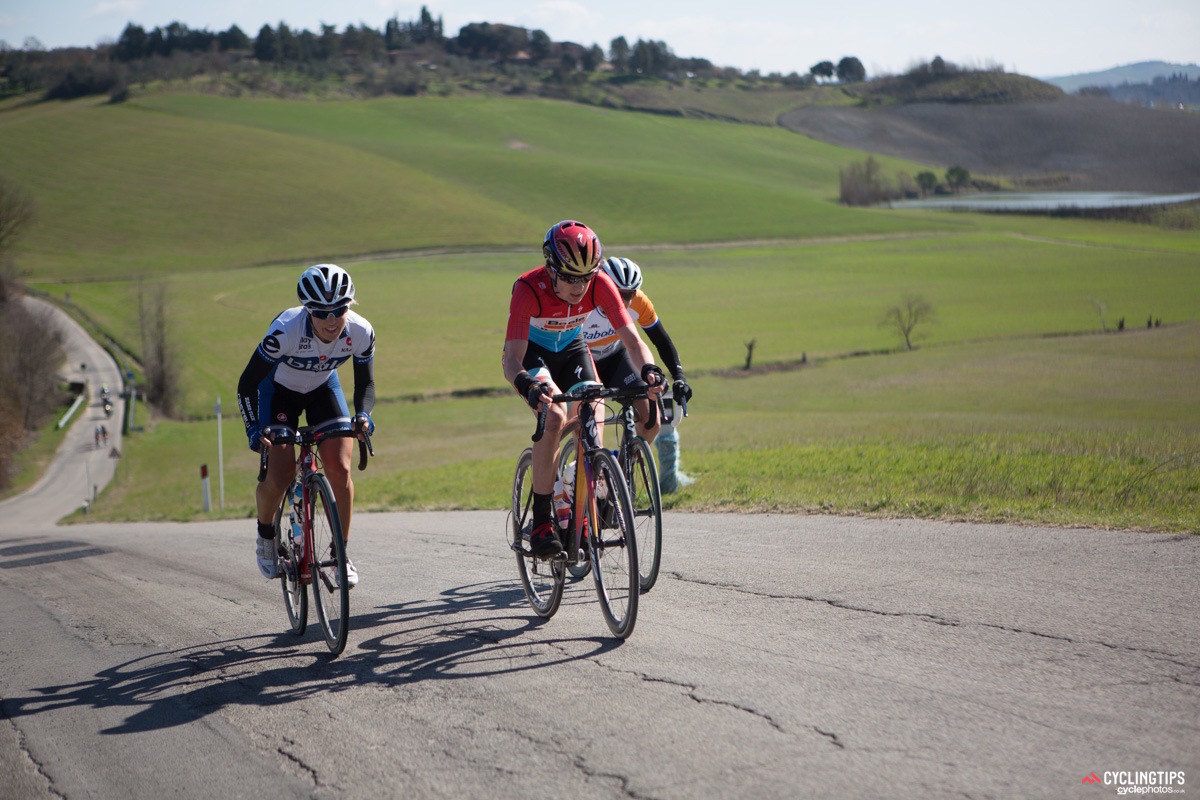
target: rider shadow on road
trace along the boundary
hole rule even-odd
[[[473,678],[531,670],[598,656],[620,645],[620,640],[597,637],[579,637],[568,639],[537,639],[519,638],[549,622],[530,613],[522,591],[506,581],[463,586],[443,591],[438,598],[391,605],[354,619],[354,626],[360,630],[384,626],[390,630],[380,636],[356,643],[357,650],[373,651],[374,657],[357,662],[374,674],[400,683],[417,680]],[[596,642],[596,647],[583,653],[573,653],[567,642]]]
[[[520,640],[521,635],[541,626],[543,619],[510,613],[523,595],[507,581],[448,589],[438,599],[398,604],[353,617],[350,648],[338,659],[330,659],[314,624],[302,638],[289,633],[241,637],[142,656],[98,672],[94,678],[71,684],[37,687],[27,696],[10,696],[0,701],[4,716],[11,719],[75,707],[100,709],[125,708],[130,712],[121,724],[101,730],[103,734],[117,735],[160,730],[193,723],[227,707],[248,706],[270,707],[364,686],[395,687],[425,680],[476,679],[595,658],[621,645],[618,640],[596,637]],[[355,641],[354,630],[387,629],[367,641]],[[594,643],[594,647],[578,652],[579,643]]]

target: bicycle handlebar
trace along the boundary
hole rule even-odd
[[[358,470],[365,470],[369,455],[374,456],[370,435],[366,430],[340,429],[323,432],[317,432],[309,427],[294,429],[285,425],[273,425],[264,427],[261,434],[274,445],[295,444],[318,444],[325,439],[338,438],[357,438],[359,446],[359,457]],[[265,480],[269,452],[267,448],[260,448],[260,464],[258,476],[258,483]]]
[[[617,399],[630,401],[649,397],[648,387],[607,388],[599,384],[588,384],[571,392],[551,395],[549,400],[554,403],[579,402],[588,402],[598,400]],[[542,403],[538,411],[536,429],[530,441],[538,442],[544,434],[548,404]],[[660,414],[663,414],[661,393],[651,405],[650,419],[646,424],[647,429],[654,427]]]

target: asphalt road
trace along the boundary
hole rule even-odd
[[[1185,792],[1200,783],[1200,537],[810,516],[667,514],[662,577],[642,601],[636,631],[622,644],[608,637],[589,579],[571,585],[555,618],[540,622],[527,607],[505,539],[506,515],[496,512],[363,514],[356,518],[351,551],[363,581],[351,595],[352,625],[346,652],[331,660],[314,624],[300,639],[289,633],[278,584],[260,579],[254,564],[252,522],[54,525],[51,510],[40,520],[0,511],[0,798],[306,797],[488,798],[1097,797],[1114,795],[1116,787],[1081,783],[1120,772],[1183,773]]]

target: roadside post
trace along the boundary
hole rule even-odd
[[[211,499],[207,465],[203,464],[200,469],[202,484],[202,510],[207,513],[211,511]]]
[[[219,508],[223,513],[224,507],[223,453],[222,422],[222,412],[221,399],[218,395],[215,406],[215,410],[217,422],[218,475],[219,495]]]

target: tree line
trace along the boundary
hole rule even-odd
[[[262,26],[253,36],[235,25],[217,33],[176,22],[149,30],[130,21],[115,42],[91,48],[62,48],[48,51],[32,38],[19,50],[0,42],[0,96],[42,91],[48,100],[109,93],[116,101],[126,96],[128,85],[155,80],[187,79],[201,74],[232,75],[246,83],[260,82],[263,70],[306,75],[313,80],[356,81],[370,93],[417,94],[429,88],[428,70],[438,70],[461,77],[492,71],[520,77],[527,84],[560,84],[585,81],[590,74],[602,71],[619,80],[642,78],[743,80],[755,85],[807,86],[822,81],[857,82],[867,77],[860,59],[850,56],[814,64],[807,73],[769,74],[715,66],[709,59],[679,57],[666,42],[617,36],[607,47],[553,41],[544,30],[484,22],[466,24],[455,36],[446,36],[442,19],[423,6],[417,19],[404,22],[394,15],[381,30],[362,24],[339,29],[325,24],[317,31],[292,28],[284,22]]]

